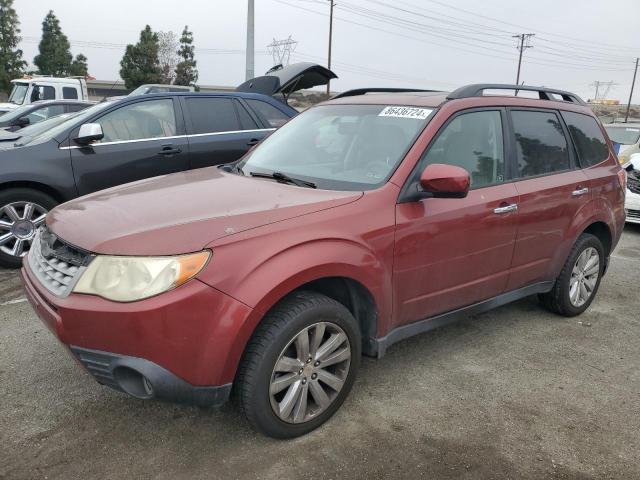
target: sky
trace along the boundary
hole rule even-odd
[[[332,90],[339,91],[361,87],[406,87],[447,90],[469,83],[515,83],[518,52],[513,34],[534,33],[530,47],[524,50],[521,78],[525,83],[571,90],[586,98],[594,96],[594,81],[615,82],[607,97],[627,102],[636,56],[640,56],[640,0],[364,0],[335,0],[333,39],[332,68],[339,78],[332,82]],[[25,58],[31,65],[41,34],[41,21],[51,8],[60,20],[62,29],[71,42],[73,54],[83,53],[89,58],[89,73],[100,80],[117,80],[125,45],[138,41],[140,31],[147,23],[155,30],[180,32],[187,24],[194,34],[201,85],[236,85],[244,82],[247,0],[114,0],[94,2],[83,0],[15,0],[14,5],[21,22]],[[255,75],[262,74],[274,64],[266,46],[274,39],[294,38],[297,42],[291,61],[312,61],[327,65],[329,0],[255,0]],[[637,83],[633,101],[640,104],[640,87]]]

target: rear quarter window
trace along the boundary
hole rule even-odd
[[[577,151],[581,167],[585,168],[599,163],[607,159],[609,153],[605,138],[595,119],[587,115],[570,112],[561,112],[563,118],[564,118]]]
[[[63,98],[66,99],[78,99],[78,93],[76,88],[72,87],[63,87]]]
[[[265,119],[271,127],[278,128],[286,123],[289,119],[289,117],[277,108],[263,101],[252,99],[246,99],[247,103]]]

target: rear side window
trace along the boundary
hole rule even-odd
[[[233,104],[233,100],[229,98],[201,97],[200,98],[191,97],[186,99],[187,108],[191,119],[192,129],[192,134],[200,134],[222,132],[241,130],[236,111]]]
[[[246,99],[247,103],[261,115],[268,123],[272,128],[278,128],[286,123],[289,119],[289,117],[277,108],[263,101],[252,99]]]
[[[569,170],[570,164],[568,146],[560,121],[556,114],[551,112],[529,111],[511,111],[511,115],[517,148],[518,176],[522,178]]]
[[[587,115],[570,112],[562,112],[562,115],[567,125],[578,154],[581,167],[587,167],[597,164],[605,160],[608,156],[608,148],[604,136],[595,119]]]
[[[73,87],[63,87],[63,98],[66,99],[78,99],[78,96],[77,89]]]
[[[472,188],[477,188],[503,182],[504,178],[504,160],[502,126],[501,115],[499,111],[479,111],[458,115],[439,133],[437,138],[425,155],[423,162],[424,166],[437,163],[453,165],[461,167],[468,171],[470,175]]]

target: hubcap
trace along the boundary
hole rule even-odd
[[[0,207],[0,251],[11,256],[20,257],[24,256],[27,252],[35,235],[37,228],[44,223],[47,212],[45,208],[33,202],[20,201],[22,202],[14,202]]]
[[[319,322],[302,330],[289,342],[278,358],[271,377],[269,394],[273,411],[280,419],[288,423],[304,423],[319,415],[331,405],[341,390],[348,376],[351,357],[351,350],[348,337],[338,325],[327,322]]]
[[[576,261],[571,274],[569,295],[571,303],[575,307],[580,307],[586,303],[593,294],[599,275],[599,255],[596,249],[592,247],[588,247],[580,255]]]

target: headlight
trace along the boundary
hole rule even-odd
[[[113,301],[126,302],[144,299],[161,293],[181,285],[199,273],[206,264],[211,255],[211,251],[205,250],[198,253],[168,257],[153,257],[97,256],[90,264],[74,288],[73,292],[97,295]]]

